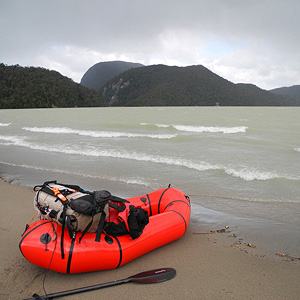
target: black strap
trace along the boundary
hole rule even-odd
[[[67,187],[67,188],[74,189],[72,190],[78,191],[82,193],[89,194],[91,194],[91,192],[85,190],[79,186],[77,185],[66,184],[60,183],[56,183],[56,184]]]
[[[65,224],[66,222],[65,226],[67,227],[69,234],[70,239],[72,239],[75,232],[76,232],[77,226],[74,228],[73,228],[71,216],[72,218],[73,216],[66,215]]]
[[[109,198],[109,200],[113,201],[114,202],[120,202],[131,203],[125,199],[115,196],[111,195]]]
[[[123,212],[126,208],[126,206],[125,205],[121,206],[119,206],[113,203],[109,202],[108,201],[108,205],[113,208],[117,210],[119,212]]]
[[[41,190],[53,196],[54,196],[54,194],[50,186],[48,185],[53,184],[63,186],[73,190],[76,191],[86,194],[93,194],[90,192],[85,190],[79,186],[77,185],[65,184],[61,183],[57,183],[56,179],[52,181],[47,181],[42,184],[43,185],[38,185],[34,186],[33,190],[36,191],[37,191],[38,188],[40,192]],[[64,196],[68,195],[69,194],[73,192],[66,190],[65,191],[64,193],[61,191]]]
[[[81,241],[84,235],[85,235],[92,225],[93,221],[94,215],[92,215],[92,218],[90,222],[86,227],[82,233],[81,237],[79,239],[79,243],[81,243]]]
[[[62,222],[62,226],[61,241],[61,254],[63,260],[65,258],[64,251],[64,245],[63,247],[64,239],[64,233],[66,218],[66,208],[65,204],[63,208],[62,219],[63,219]]]
[[[67,272],[69,275],[70,271],[72,258],[74,246],[76,237],[76,232],[74,232],[72,238],[71,246],[70,247],[68,260],[67,267]]]
[[[49,214],[49,217],[53,219],[57,216],[58,212],[58,211],[52,209]]]
[[[100,242],[101,236],[102,231],[104,227],[104,222],[106,218],[106,213],[103,211],[100,218],[97,229],[96,234],[95,242],[96,240],[96,242]]]
[[[36,191],[38,187],[39,188],[42,188],[50,184],[57,184],[57,181],[55,180],[53,181],[47,181],[42,184],[43,185],[38,185],[34,186],[33,190]]]

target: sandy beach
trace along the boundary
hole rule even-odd
[[[153,285],[148,285],[131,283],[67,297],[61,299],[204,299],[300,299],[300,266],[299,262],[286,257],[280,257],[276,260],[268,258],[261,253],[254,251],[253,245],[238,244],[231,232],[209,234],[200,232],[191,224],[186,233],[181,239],[151,252],[115,270],[72,275],[61,274],[50,271],[47,272],[45,280],[45,290],[50,293],[122,279],[140,272],[158,268],[169,267],[175,268],[177,272],[176,277],[169,281]],[[22,299],[31,297],[33,293],[44,295],[43,286],[43,280],[45,276],[45,270],[31,264],[23,257],[19,250],[18,244],[22,233],[34,214],[33,203],[34,192],[30,188],[10,184],[0,180],[0,200],[2,205],[0,222],[1,240],[1,268],[0,299]]]

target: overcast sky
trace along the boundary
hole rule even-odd
[[[235,83],[252,83],[264,89],[269,89],[300,84],[300,0],[149,0],[0,0],[0,62],[8,65],[37,66],[57,71],[79,83],[86,70],[98,62],[118,60],[141,63],[145,65],[160,64],[181,66],[194,65],[203,65],[215,73]]]

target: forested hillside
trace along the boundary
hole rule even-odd
[[[144,66],[139,63],[134,63],[122,61],[111,61],[107,62],[101,62],[94,65],[86,71],[81,80],[81,84],[89,88],[91,88],[99,92],[105,83],[112,79],[116,76],[132,68],[140,67]]]
[[[288,87],[283,87],[270,90],[270,92],[276,94],[280,95],[284,95],[300,100],[300,85],[296,85]]]
[[[34,108],[67,107],[130,106],[210,106],[218,105],[223,106],[300,106],[300,98],[293,97],[289,93],[297,93],[299,86],[286,90],[279,89],[280,96],[277,90],[267,91],[250,84],[235,84],[219,76],[202,66],[176,67],[161,65],[156,65],[141,67],[128,68],[131,63],[117,62],[119,66],[127,66],[127,70],[107,82],[100,91],[100,93],[76,83],[55,71],[50,71],[42,68],[0,65],[0,109],[9,108]],[[116,62],[105,64],[105,68],[112,67],[104,72],[103,66],[101,76],[97,80],[101,79],[102,83],[115,72]]]
[[[28,67],[22,67],[18,65],[8,66],[0,63],[0,109],[11,108],[38,108],[61,107],[72,107],[107,106],[103,99],[98,93],[72,81],[72,80],[55,71],[50,71],[42,68]]]
[[[152,66],[142,67],[129,70],[119,75],[105,85],[101,91],[101,94],[104,98],[109,106],[212,106],[216,105],[225,106],[288,106],[300,105],[300,101],[283,96],[274,94],[250,84],[235,84],[217,75],[201,65],[185,67],[173,67],[162,65],[154,65]]]

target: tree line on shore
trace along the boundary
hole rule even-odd
[[[201,65],[184,67],[160,65],[145,66],[137,64],[118,62],[97,63],[94,68],[90,68],[85,75],[85,85],[77,83],[55,71],[51,71],[43,68],[29,67],[22,67],[18,65],[8,66],[0,63],[0,109],[29,108],[77,107],[126,106],[258,106],[300,106],[300,98],[296,98],[286,94],[274,93],[259,88],[251,84],[235,84],[217,75]],[[90,83],[93,88],[88,87]]]
[[[29,108],[73,107],[85,107],[106,106],[106,105],[102,97],[97,92],[74,82],[68,78],[55,71],[50,71],[44,68],[28,67],[22,67],[18,65],[8,66],[0,63],[0,109]]]

